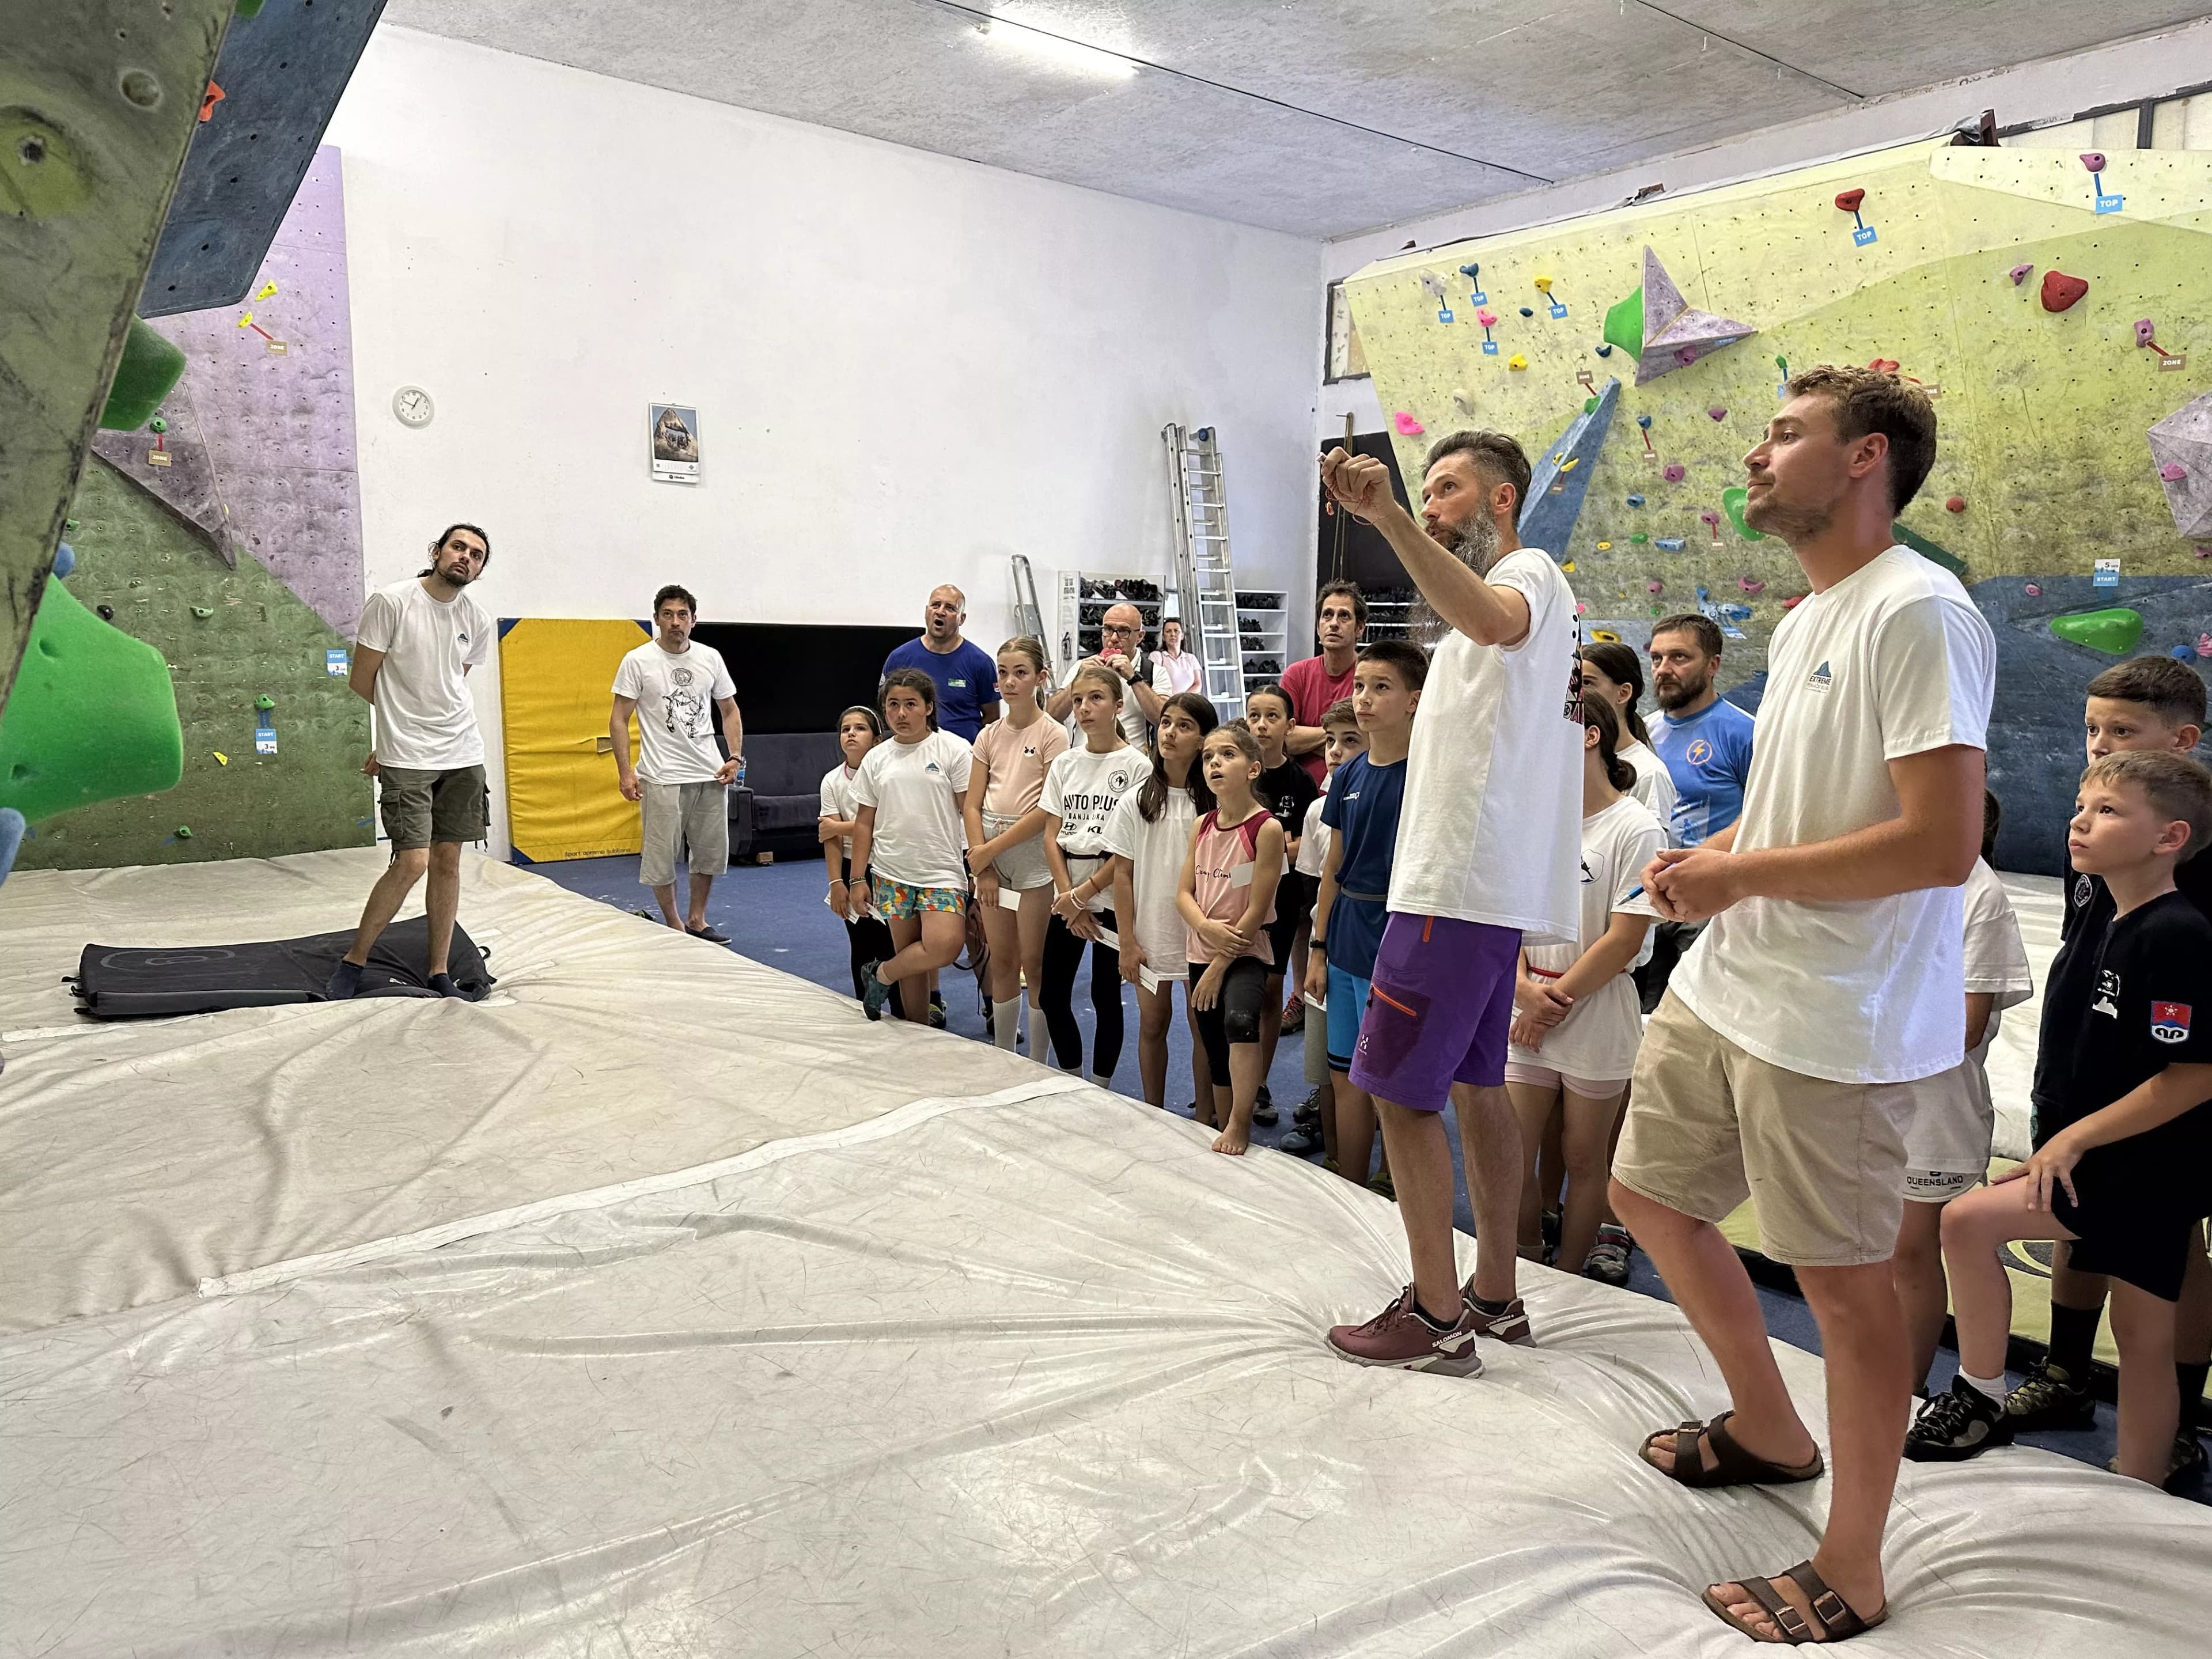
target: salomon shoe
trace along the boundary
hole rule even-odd
[[[1390,1306],[1364,1324],[1333,1327],[1327,1340],[1339,1356],[1357,1364],[1429,1371],[1453,1376],[1478,1376],[1483,1369],[1468,1309],[1455,1325],[1439,1330],[1417,1310],[1413,1289],[1409,1284]]]

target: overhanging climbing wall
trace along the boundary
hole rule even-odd
[[[500,669],[510,842],[517,856],[529,862],[638,853],[641,846],[639,808],[619,794],[608,732],[613,679],[622,658],[649,636],[643,623],[623,620],[534,618],[501,621]],[[631,741],[635,763],[636,738],[633,721]]]
[[[2212,652],[2212,551],[2191,454],[2212,471],[2212,416],[2185,415],[2155,454],[2150,434],[2212,387],[2212,155],[2116,151],[2094,171],[2075,153],[1930,143],[1373,264],[1346,284],[1361,337],[1409,479],[1433,437],[1464,425],[1511,430],[1540,461],[1554,453],[1589,399],[1621,381],[1608,432],[1587,467],[1586,498],[1551,551],[1568,562],[1586,627],[1640,641],[1655,615],[1704,607],[1730,630],[1725,682],[1754,702],[1771,629],[1805,584],[1785,546],[1740,527],[1741,458],[1764,428],[1789,366],[1888,361],[1934,392],[1942,434],[1936,471],[1900,521],[1909,542],[1960,572],[1999,635],[1999,683],[1990,777],[2008,811],[2000,860],[2024,871],[2056,870],[2080,762],[2081,687],[2120,651]]]

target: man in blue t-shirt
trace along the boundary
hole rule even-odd
[[[1752,760],[1755,722],[1753,716],[1718,696],[1715,685],[1723,653],[1723,635],[1716,622],[1701,613],[1683,613],[1655,623],[1650,648],[1653,687],[1662,716],[1650,732],[1650,745],[1666,765],[1676,792],[1668,830],[1674,846],[1692,848],[1733,825],[1740,816]],[[1650,957],[1635,974],[1644,1013],[1655,1011],[1675,964],[1702,931],[1705,924],[1662,921],[1653,930]]]
[[[926,605],[924,631],[919,638],[891,651],[881,671],[885,678],[896,668],[917,668],[928,674],[938,688],[937,718],[939,727],[972,743],[985,726],[999,720],[1000,713],[994,658],[963,639],[960,631],[965,619],[965,596],[958,587],[947,584],[933,589]]]
[[[1331,832],[1309,944],[1306,994],[1326,1000],[1328,1048],[1339,1172],[1357,1184],[1366,1186],[1376,1120],[1372,1098],[1349,1079],[1388,912],[1387,903],[1414,715],[1427,672],[1426,653],[1406,641],[1384,641],[1364,647],[1354,667],[1352,699],[1359,728],[1369,746],[1335,769],[1321,812]]]

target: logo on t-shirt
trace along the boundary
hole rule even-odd
[[[2099,975],[2096,998],[2091,1005],[2091,1012],[2104,1014],[2117,1019],[2118,1012],[2115,1002],[2122,987],[2118,973],[2109,969],[2101,969]]]
[[[2086,907],[2091,901],[2094,890],[2091,877],[2085,873],[2078,876],[2073,894],[2072,902],[2076,908]]]
[[[1686,751],[1686,758],[1691,765],[1702,767],[1711,761],[1713,752],[1711,742],[1701,738],[1693,740]]]
[[[926,763],[925,769],[925,774],[941,775],[941,771],[938,763],[933,761]]]
[[[2170,1044],[2178,1044],[2185,1041],[2189,1034],[2191,1010],[2191,1005],[2154,1001],[2151,1006],[2150,1033],[2158,1041]]]
[[[1825,659],[1808,677],[1806,684],[1808,690],[1825,693],[1832,688],[1833,678],[1830,665]]]
[[[1583,884],[1594,884],[1595,877],[1585,858],[1581,860],[1581,869],[1580,880]]]

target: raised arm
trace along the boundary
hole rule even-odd
[[[1385,537],[1425,600],[1446,623],[1482,646],[1517,646],[1528,633],[1532,617],[1526,598],[1512,588],[1491,584],[1431,538],[1391,493],[1387,467],[1379,459],[1351,454],[1340,447],[1333,449],[1322,463],[1322,479],[1336,507],[1370,524]]]

